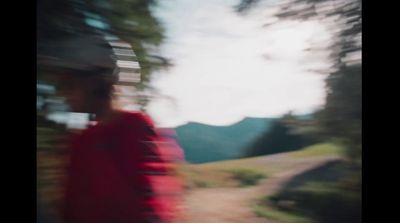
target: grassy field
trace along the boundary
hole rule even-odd
[[[298,213],[282,211],[278,209],[265,205],[260,205],[256,204],[253,208],[256,215],[262,217],[275,220],[286,223],[316,223],[315,221],[305,216]]]
[[[260,193],[258,199],[254,200],[252,208],[254,214],[261,217],[284,223],[301,223],[330,222],[354,223],[358,222],[359,207],[360,201],[359,190],[356,178],[348,173],[354,173],[348,163],[343,158],[343,148],[328,142],[307,147],[297,151],[273,155],[225,161],[194,165],[190,164],[183,165],[180,169],[188,190],[195,190],[199,188],[212,188],[224,187],[237,188],[245,186],[268,185],[270,180],[275,180],[295,170],[299,167],[306,166],[313,163],[321,163],[312,168],[292,177],[272,194]],[[344,186],[343,179],[347,179],[349,187]]]
[[[295,157],[301,158],[302,157],[324,156],[329,155],[333,155],[342,156],[344,153],[344,149],[336,145],[328,143],[324,143],[326,144],[319,144],[304,148],[304,149],[290,153],[290,156]]]
[[[336,159],[328,162],[294,177],[288,182],[274,195],[262,198],[254,209],[256,213],[288,223],[303,222],[316,222],[333,223],[337,222],[346,223],[356,223],[361,222],[361,174],[360,169],[344,159]],[[294,152],[288,155],[298,158],[303,158],[329,156],[333,155],[339,157],[343,155],[343,148],[338,147],[331,144],[321,144],[306,148],[300,151]]]
[[[249,186],[255,185],[262,179],[267,177],[267,174],[265,172],[252,168],[247,167],[247,168],[240,167],[228,168],[215,168],[217,169],[196,165],[184,165],[179,168],[180,174],[184,181],[187,189],[202,188],[229,187]]]
[[[263,156],[248,158],[208,163],[204,164],[185,164],[180,167],[179,171],[185,182],[187,188],[224,187],[234,187],[246,185],[255,185],[262,179],[274,174],[278,174],[293,167],[293,163],[303,162],[320,158],[324,158],[328,156],[340,158],[343,149],[330,143],[325,143],[308,147],[298,151],[275,155],[273,156]]]

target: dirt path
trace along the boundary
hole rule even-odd
[[[186,197],[186,204],[188,216],[187,222],[192,223],[266,223],[279,223],[276,221],[258,217],[254,214],[251,206],[255,203],[255,200],[262,197],[273,193],[294,176],[324,163],[330,160],[328,157],[323,159],[306,160],[291,162],[291,167],[284,171],[269,177],[256,186],[240,188],[209,188],[195,189],[189,192]],[[266,161],[280,159],[280,161],[290,162],[289,157],[266,157]]]

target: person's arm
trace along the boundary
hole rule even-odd
[[[137,137],[135,140],[137,144],[137,149],[139,159],[137,169],[137,180],[135,188],[139,191],[144,210],[142,215],[149,220],[153,219],[161,219],[167,222],[175,215],[178,201],[178,196],[182,189],[182,185],[176,175],[176,167],[163,150],[173,149],[173,145],[158,134],[153,123],[148,116],[138,113],[134,126]]]

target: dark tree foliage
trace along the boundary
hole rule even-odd
[[[163,29],[159,22],[151,13],[150,8],[157,2],[146,0],[113,0],[109,1],[101,0],[39,0],[37,3],[37,35],[38,55],[42,54],[41,47],[54,40],[93,33],[105,33],[114,35],[126,42],[130,43],[136,55],[141,67],[141,82],[137,87],[140,89],[148,88],[151,72],[157,69],[169,67],[170,63],[169,60],[158,55],[154,48],[162,42],[163,38]],[[38,76],[38,78],[46,78],[43,76]],[[43,75],[40,71],[37,75]]]
[[[329,50],[332,52],[331,57],[334,71],[328,74],[326,81],[326,90],[327,94],[324,108],[316,113],[316,115],[321,135],[325,137],[334,138],[342,142],[348,149],[348,154],[352,161],[360,162],[361,157],[362,91],[362,87],[361,83],[362,77],[361,61],[360,57],[355,57],[351,58],[351,55],[361,55],[361,27],[362,29],[361,16],[362,4],[360,0],[291,0],[280,3],[280,11],[275,15],[282,20],[302,20],[321,19],[335,27],[333,42]],[[247,12],[257,3],[263,0],[243,0],[235,9],[240,13]]]
[[[254,143],[245,151],[245,156],[249,157],[253,156],[266,155],[296,150],[315,143],[318,141],[308,135],[306,131],[300,129],[300,126],[303,126],[304,121],[300,120],[296,117],[289,113],[274,122],[269,130],[256,139]]]

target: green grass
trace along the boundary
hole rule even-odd
[[[223,161],[201,164],[193,165],[198,167],[203,170],[216,171],[227,171],[235,169],[245,168],[249,168],[257,170],[267,175],[270,175],[284,171],[291,167],[290,163],[292,159],[301,160],[301,159],[330,157],[334,156],[339,158],[343,156],[344,149],[337,145],[332,143],[322,143],[311,146],[305,148],[297,151],[291,152],[286,152],[287,156],[281,158],[277,160],[271,160],[265,161],[265,157],[271,157],[277,155],[283,155],[281,154],[277,154],[265,156],[258,156],[254,157]]]
[[[179,168],[180,174],[184,180],[186,188],[190,189],[193,188],[199,188],[222,187],[228,187],[249,186],[258,184],[259,181],[267,176],[266,174],[256,169],[248,168],[223,168],[225,169],[217,168],[205,168],[201,166],[197,165],[184,165]]]
[[[344,161],[334,161],[318,167],[292,179],[289,183],[277,193],[264,200],[263,205],[276,208],[283,211],[301,213],[319,222],[330,223],[334,223],[338,222],[345,223],[356,223],[361,222],[361,177],[358,172],[351,168],[350,164]],[[283,205],[283,203],[288,203],[289,200],[290,205]]]
[[[241,169],[252,169],[261,173],[265,175],[270,175],[271,172],[275,169],[276,169],[276,166],[275,166],[263,161],[264,157],[264,156],[260,157],[256,157],[240,159],[223,161],[217,162],[211,162],[211,163],[192,165],[195,166],[200,170],[205,171],[211,171],[230,172]]]
[[[231,187],[252,185],[256,185],[260,179],[291,169],[293,160],[299,161],[313,157],[319,159],[328,156],[335,156],[340,157],[342,148],[330,143],[325,143],[308,147],[302,150],[288,153],[278,159],[269,159],[266,162],[266,158],[271,156],[262,156],[240,159],[215,162],[212,162],[204,164],[186,164],[182,166],[181,171],[183,177],[187,188],[222,187]]]
[[[251,160],[233,160],[220,162],[216,162],[204,164],[185,164],[179,167],[179,171],[185,183],[185,187],[188,189],[199,188],[226,187],[237,187],[246,183],[240,183],[240,179],[246,182],[246,178],[251,178],[251,173],[239,175],[238,171],[244,169],[248,170],[249,169],[264,169],[262,168],[252,168],[247,164],[251,163]],[[256,178],[259,176],[253,177]],[[257,171],[253,171],[253,173]]]
[[[297,188],[282,192],[278,194],[262,198],[254,208],[254,212],[259,216],[280,221],[284,223],[308,223],[317,222],[334,223],[338,222],[347,223],[356,223],[361,222],[360,219],[361,204],[360,195],[356,192],[341,190],[336,183],[318,182],[308,182]]]
[[[338,222],[347,223],[355,223],[360,222],[361,210],[361,203],[360,196],[357,192],[345,191],[338,188],[332,185],[327,185],[314,183],[310,183],[288,194],[290,199],[296,200],[297,206],[293,208],[300,210],[305,214],[321,222],[332,223]]]
[[[360,171],[358,171],[347,160],[339,159],[324,164],[314,168],[294,177],[282,188],[275,194],[260,200],[254,210],[257,215],[287,223],[303,222],[346,223],[357,223],[361,222],[361,180]],[[330,144],[321,144],[306,148],[303,150],[287,154],[296,159],[308,159],[308,157],[325,156],[329,157],[334,156],[340,158],[341,148]]]
[[[322,143],[324,144],[319,144],[304,148],[304,149],[290,153],[290,156],[297,158],[305,157],[324,156],[334,155],[337,156],[342,156],[344,153],[344,149],[341,147],[337,145],[330,143]]]
[[[295,190],[295,191],[303,193],[325,194],[332,193],[336,192],[337,190],[336,186],[334,185],[337,183],[318,182],[319,181],[315,182],[311,181],[312,182],[307,182],[303,185]]]
[[[232,187],[236,186],[235,182],[233,181],[230,173],[222,171],[209,170],[200,168],[195,165],[183,165],[179,167],[179,171],[180,175],[184,181],[186,189],[199,188],[222,187]]]
[[[241,168],[243,169],[234,169],[229,172],[233,175],[233,178],[239,182],[241,186],[248,186],[257,185],[261,179],[265,178],[266,176],[265,174],[257,170],[253,169],[245,168]]]
[[[315,223],[315,221],[296,213],[283,211],[279,211],[279,210],[272,208],[268,206],[255,205],[253,208],[254,211],[257,216],[275,220],[285,223]]]

